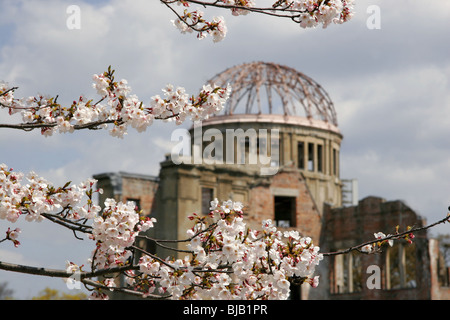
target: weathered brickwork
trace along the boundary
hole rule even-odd
[[[281,230],[298,230],[302,235],[311,237],[315,243],[321,247],[321,252],[333,252],[372,240],[374,232],[394,233],[397,224],[402,232],[408,226],[420,227],[425,223],[415,212],[401,201],[386,201],[377,197],[368,197],[359,201],[358,206],[342,207],[341,185],[338,174],[339,170],[334,170],[330,164],[332,155],[322,157],[322,172],[315,165],[311,168],[299,166],[299,158],[293,146],[304,137],[293,134],[283,134],[282,146],[290,150],[283,150],[277,174],[261,176],[257,168],[243,164],[237,165],[191,164],[187,163],[175,164],[168,159],[162,162],[159,177],[120,172],[95,175],[99,187],[105,189],[99,200],[103,204],[105,197],[112,197],[119,201],[135,201],[145,214],[149,214],[158,219],[156,227],[148,235],[161,239],[186,239],[186,229],[191,228],[191,222],[187,217],[193,213],[207,214],[210,200],[217,198],[221,200],[232,199],[244,203],[244,217],[250,228],[259,229],[263,220],[272,219]],[[438,259],[439,245],[428,239],[427,233],[416,233],[413,246],[404,242],[391,248],[387,247],[381,253],[370,255],[358,253],[325,257],[319,266],[320,286],[312,290],[307,286],[302,286],[298,296],[304,299],[448,299],[450,295],[448,284],[448,269],[442,268],[442,260]],[[339,149],[338,140],[321,132],[325,140],[324,146],[330,151]],[[173,250],[158,249],[156,253],[163,257],[176,254]],[[442,272],[447,272],[447,282],[442,280]],[[147,249],[155,253],[150,241]],[[292,127],[288,127],[286,131],[292,131]],[[181,243],[179,249],[185,249]]]
[[[319,243],[319,239],[321,224],[320,212],[316,205],[312,196],[309,191],[304,179],[298,170],[286,169],[272,178],[270,184],[256,187],[250,190],[250,198],[248,204],[251,214],[247,219],[250,223],[256,226],[263,220],[269,219],[274,220],[275,196],[290,197],[295,198],[295,216],[294,227],[289,227],[285,229],[295,229],[305,236],[309,236],[313,239],[315,243]]]
[[[97,185],[98,187],[103,189],[103,193],[99,197],[99,204],[103,205],[105,198],[113,198],[117,201],[127,202],[128,201],[134,201],[139,208],[143,210],[143,214],[148,215],[151,213],[157,188],[158,188],[159,182],[157,177],[147,175],[120,172],[116,173],[106,173],[95,175],[94,178],[98,180]]]
[[[332,101],[318,84],[301,74],[285,67],[266,63],[257,63],[229,69],[224,72],[225,79],[232,73],[237,72],[238,76],[226,80],[235,82],[238,95],[230,98],[225,113],[194,124],[189,131],[191,151],[180,155],[181,163],[171,160],[170,155],[162,162],[158,177],[120,172],[94,175],[104,192],[99,199],[101,205],[108,196],[120,201],[135,201],[145,214],[149,214],[158,220],[156,227],[149,231],[149,236],[161,239],[179,240],[186,238],[186,230],[192,227],[188,218],[191,214],[208,215],[210,201],[216,198],[222,201],[230,199],[244,203],[244,218],[250,228],[259,229],[263,220],[272,219],[280,230],[298,230],[302,235],[311,237],[316,245],[321,246],[321,252],[334,252],[372,240],[374,232],[393,233],[398,224],[400,233],[408,226],[420,227],[425,223],[414,211],[401,201],[386,201],[377,197],[370,197],[360,200],[355,196],[347,208],[345,181],[340,178],[340,153],[343,136],[337,126],[337,119]],[[439,252],[439,244],[422,232],[417,234],[412,245],[401,241],[377,254],[352,253],[327,256],[319,265],[320,285],[315,290],[306,285],[295,291],[295,297],[306,299],[450,299],[449,270]],[[148,249],[163,257],[176,254],[174,250],[153,248],[149,240]],[[268,92],[268,101],[261,101],[259,96],[255,99],[254,93],[258,95],[260,86],[266,91],[279,87],[275,92]],[[244,109],[239,112],[238,103],[246,100]],[[272,100],[272,94],[280,95],[280,101]],[[185,249],[185,243],[174,244],[179,249]],[[274,111],[280,107],[282,114]],[[251,106],[256,101],[259,107]],[[288,89],[295,89],[294,95]]]
[[[416,233],[412,245],[404,240],[394,242],[394,246],[385,245],[381,252],[369,255],[357,252],[352,254],[331,256],[324,259],[320,267],[321,281],[321,286],[319,290],[311,290],[310,298],[323,299],[381,299],[385,300],[438,299],[448,299],[449,288],[440,286],[437,280],[435,261],[439,250],[430,246],[431,242],[424,231]],[[321,238],[321,252],[336,252],[374,239],[373,234],[380,231],[386,234],[395,234],[395,226],[399,225],[399,232],[405,231],[408,226],[421,227],[426,223],[410,208],[401,201],[389,201],[376,197],[368,197],[361,200],[357,206],[341,208],[325,207]]]

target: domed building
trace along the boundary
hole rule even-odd
[[[190,156],[180,159],[174,163],[173,155],[161,164],[160,181],[163,201],[158,206],[163,206],[165,218],[169,212],[177,218],[179,228],[175,237],[182,238],[189,224],[187,217],[193,212],[207,214],[212,199],[241,201],[245,207],[245,218],[252,227],[259,228],[262,220],[273,219],[279,228],[294,228],[318,241],[320,230],[320,223],[324,202],[339,207],[342,203],[341,182],[339,178],[339,154],[342,135],[337,126],[336,113],[332,102],[325,90],[311,78],[291,68],[272,63],[254,62],[230,68],[210,79],[209,83],[224,86],[230,84],[232,91],[228,102],[223,112],[199,123],[195,123],[189,132],[192,147]],[[171,190],[164,193],[166,187]]]
[[[181,130],[182,142],[162,163],[158,177],[120,172],[94,175],[104,192],[98,202],[103,203],[105,198],[112,197],[119,201],[135,201],[145,214],[150,214],[158,220],[157,227],[151,230],[153,238],[170,240],[187,239],[186,231],[193,226],[188,218],[192,213],[208,215],[212,199],[241,201],[244,205],[244,219],[251,228],[259,229],[263,220],[272,219],[280,230],[297,230],[304,236],[310,236],[321,248],[321,252],[333,252],[366,242],[374,232],[383,231],[389,232],[397,225],[424,225],[423,219],[401,201],[388,201],[374,196],[347,203],[344,179],[340,178],[340,150],[343,136],[338,127],[336,112],[332,101],[325,90],[311,78],[291,68],[273,63],[253,62],[232,67],[211,78],[208,83],[224,86],[230,84],[232,92],[225,108],[221,113],[194,125],[188,130]],[[355,254],[331,256],[319,265],[320,287],[311,291],[307,285],[292,291],[293,298],[350,299],[385,298],[392,299],[424,299],[450,297],[450,290],[442,291],[438,282],[449,284],[449,269],[439,267],[436,245],[423,236],[417,236],[414,248],[401,243],[381,254],[365,256]],[[380,266],[380,288],[366,286],[366,270],[374,266]],[[146,249],[163,257],[174,255],[174,251],[153,247],[150,241]]]

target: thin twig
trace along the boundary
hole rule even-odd
[[[272,16],[284,18],[292,18],[293,15],[298,16],[303,13],[305,13],[305,10],[290,9],[287,7],[282,8],[278,7],[251,7],[236,5],[231,5],[223,3],[219,3],[218,1],[212,2],[201,1],[195,0],[187,0],[187,2],[194,4],[201,5],[204,7],[214,7],[223,9],[238,10],[245,10],[251,12],[259,13]],[[173,4],[173,1],[159,0],[163,3],[173,11],[175,10],[169,6]],[[287,12],[291,14],[281,14],[278,12]]]
[[[13,87],[9,89],[4,92],[3,91],[0,95],[1,96],[5,95],[11,91],[17,90],[19,88],[17,87]],[[3,105],[2,103],[1,105]]]
[[[139,296],[137,297],[145,298],[163,300],[167,299],[171,297],[171,295],[158,295],[141,292],[128,289],[120,287],[109,287],[95,281],[88,279],[82,279],[81,282],[87,285],[89,285],[99,289],[103,289],[107,291],[111,291],[124,293],[130,295]]]
[[[413,228],[404,232],[391,235],[386,237],[382,239],[377,239],[360,244],[356,246],[351,247],[344,250],[336,251],[337,252],[322,253],[323,256],[331,256],[350,253],[350,252],[358,250],[367,245],[371,245],[371,244],[392,239],[399,239],[409,234],[418,232],[419,231],[423,231],[431,228],[439,224],[445,223],[446,222],[450,222],[450,215],[447,215],[446,217],[436,222],[426,226],[422,227]]]
[[[92,278],[125,271],[132,270],[137,270],[140,268],[137,266],[129,265],[107,269],[103,269],[92,272],[68,272],[65,270],[53,269],[40,267],[36,267],[16,264],[0,261],[0,269],[3,270],[22,273],[42,276],[62,278],[69,278],[75,275],[80,279]]]
[[[67,219],[64,218],[58,215],[47,213],[41,213],[42,216],[53,222],[63,226],[75,232],[77,231],[80,232],[87,233],[91,233],[93,232],[87,229],[92,229],[92,226],[87,225],[78,223],[74,221]]]

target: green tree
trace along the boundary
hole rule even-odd
[[[71,294],[57,291],[59,290],[48,288],[48,287],[39,292],[41,293],[37,296],[32,298],[32,300],[83,300],[87,298],[86,294],[83,293]]]

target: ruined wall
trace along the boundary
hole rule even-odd
[[[321,219],[319,209],[310,192],[301,173],[297,170],[293,169],[285,169],[274,176],[265,184],[256,186],[250,190],[249,209],[248,221],[253,225],[260,226],[262,220],[270,219],[274,220],[275,197],[290,197],[295,198],[295,223],[290,227],[284,228],[279,226],[280,230],[289,229],[294,229],[299,231],[302,235],[311,237],[316,244],[318,244],[320,235],[321,225]]]
[[[439,241],[435,239],[429,239],[430,262],[431,284],[432,289],[431,293],[432,299],[437,300],[450,300],[450,288],[449,284],[450,268],[446,265],[443,257],[441,256],[439,246]]]
[[[430,262],[426,232],[418,232],[411,246],[404,240],[395,242],[394,247],[385,246],[380,253],[368,255],[361,253],[357,253],[326,257],[320,267],[321,281],[320,290],[312,290],[312,297],[331,299],[431,299],[431,278],[429,266]],[[324,215],[323,227],[321,237],[321,252],[334,252],[375,239],[373,233],[382,232],[386,234],[395,234],[395,227],[399,224],[399,232],[405,231],[408,226],[420,227],[424,225],[423,219],[401,201],[389,201],[376,197],[367,197],[359,202],[358,206],[339,208],[326,208]],[[379,287],[369,287],[368,280],[373,284],[370,277],[378,273],[369,266],[375,266],[379,272]]]
[[[117,201],[127,202],[128,201],[135,201],[145,215],[149,215],[151,212],[157,187],[159,182],[157,178],[153,176],[122,172],[115,173],[106,173],[94,175],[94,178],[97,179],[97,187],[103,189],[103,194],[99,194],[99,205],[103,206],[103,204],[106,198],[113,198]]]

